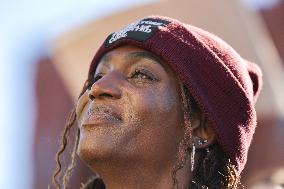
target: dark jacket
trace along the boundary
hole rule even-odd
[[[95,177],[93,178],[92,178],[80,189],[106,189],[106,188],[102,179],[97,177],[97,178]]]

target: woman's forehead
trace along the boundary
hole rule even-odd
[[[171,70],[165,61],[164,61],[155,54],[151,52],[141,48],[134,46],[123,46],[112,50],[103,55],[98,64],[97,68],[101,65],[108,67],[110,67],[110,66],[115,60],[120,59],[126,62],[133,62],[131,63],[137,62],[143,59],[146,59],[151,61],[152,63],[161,65],[165,70],[166,71]]]

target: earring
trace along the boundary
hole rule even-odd
[[[196,146],[197,147],[201,147],[203,145],[208,142],[208,140],[200,138],[201,137],[194,136],[193,138],[193,142]]]
[[[192,146],[191,157],[191,172],[193,172],[194,168],[194,164],[195,150],[195,145],[194,142]]]
[[[209,147],[207,147],[206,150],[207,153],[211,152],[210,151]]]
[[[208,142],[207,140],[204,140],[200,138],[198,140],[198,145],[201,146]]]

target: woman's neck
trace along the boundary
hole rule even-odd
[[[104,182],[106,186],[106,189],[171,189],[174,183],[172,176],[172,174],[175,163],[171,162],[154,162],[146,161],[148,162],[128,161],[121,162],[119,161],[110,161],[106,162],[101,162],[93,166]],[[190,163],[187,159],[185,166],[177,171],[176,177],[178,181],[174,188],[186,189],[189,183],[190,177]]]

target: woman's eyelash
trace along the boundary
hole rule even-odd
[[[97,81],[103,77],[103,75],[101,74],[95,74],[97,75],[93,75],[95,76],[89,80],[87,87],[87,89],[91,89],[92,85]]]
[[[131,74],[131,78],[146,79],[152,81],[156,80],[156,78],[150,73],[149,72],[149,71],[142,69],[137,69]]]
[[[99,73],[100,74],[96,74],[94,77],[93,83],[94,82],[95,82],[102,78],[103,76],[103,74]]]
[[[157,81],[157,80],[153,75],[153,74],[148,71],[144,69],[137,69],[131,74],[130,78],[140,79],[142,80]],[[102,78],[103,76],[103,74],[101,73],[99,73],[95,75],[93,79],[92,84],[96,82]]]

